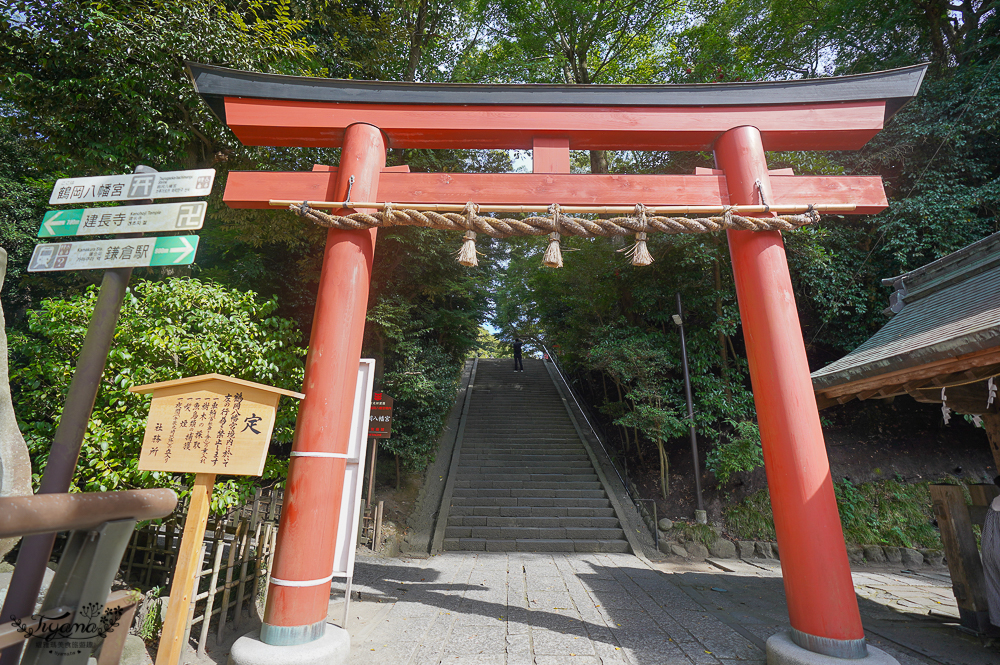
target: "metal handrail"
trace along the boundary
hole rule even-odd
[[[146,489],[111,492],[81,493],[58,493],[0,498],[0,538],[16,537],[62,531],[92,529],[106,522],[130,518],[138,521],[163,517],[171,513],[177,505],[177,496],[171,489]]]
[[[541,343],[542,348],[547,356],[551,359],[553,366],[568,390],[583,418],[600,445],[606,456],[611,462],[611,465],[623,486],[629,499],[635,503],[636,499],[633,497],[627,481],[622,475],[597,430],[588,417],[585,410],[576,396],[576,392],[565,376],[560,367],[560,364],[555,353],[546,347],[545,343]]]

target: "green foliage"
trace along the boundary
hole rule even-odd
[[[931,523],[933,518],[928,483],[908,485],[893,479],[866,483],[856,487],[849,479],[834,484],[846,540],[861,544],[867,543],[907,547],[940,547],[940,539]]]
[[[752,494],[739,502],[728,505],[724,510],[724,522],[726,531],[741,540],[751,540],[772,541],[776,540],[773,519],[773,515],[768,490],[762,489]]]
[[[476,347],[472,350],[470,350],[469,357],[477,356],[488,358],[512,358],[512,353],[509,344],[503,343],[485,328],[480,327],[477,337]]]
[[[373,272],[372,287],[363,353],[379,361],[376,380],[378,388],[394,398],[393,431],[391,439],[379,441],[379,446],[398,456],[408,469],[421,469],[432,458],[441,428],[455,398],[457,385],[465,359],[478,343],[488,304],[488,292],[495,266],[495,242],[486,240],[477,243],[483,255],[480,267],[471,269],[458,265],[453,255],[460,245],[460,236],[412,227],[380,231]]]
[[[218,154],[232,152],[232,141],[198,97],[184,72],[184,59],[245,69],[295,73],[313,49],[299,36],[306,23],[291,16],[289,0],[249,0],[236,6],[217,0],[123,0],[112,2],[81,0],[53,3],[40,0],[14,0],[0,16],[0,97],[11,104],[25,140],[41,144],[61,166],[87,172],[128,171],[137,163],[149,163],[163,170],[211,165]]]
[[[710,547],[717,540],[718,536],[714,529],[711,525],[703,524],[695,524],[683,522],[675,522],[672,531],[678,534],[680,542],[688,541],[701,543],[706,547]]]
[[[160,472],[140,471],[136,469],[150,398],[127,391],[132,386],[215,372],[296,391],[301,386],[304,351],[298,347],[299,334],[292,321],[273,316],[277,301],[259,301],[253,292],[243,293],[193,279],[169,279],[162,282],[137,282],[128,291],[84,442],[73,487],[79,491],[105,491],[149,487],[177,487],[185,478]],[[85,293],[66,299],[46,299],[40,309],[29,312],[28,332],[11,336],[11,380],[16,416],[30,450],[36,484],[45,465],[72,373],[97,297],[97,291],[89,288]],[[221,510],[252,494],[257,478],[221,478],[213,495],[213,509]],[[277,415],[272,442],[273,449],[287,448],[291,441],[298,401],[284,398]],[[280,481],[284,476],[288,460],[271,454],[264,469],[263,482]]]
[[[733,430],[725,435],[726,441],[718,443],[707,455],[706,468],[714,474],[722,486],[735,474],[741,472],[749,472],[764,465],[759,429],[754,421],[738,421],[729,420],[728,423]]]
[[[895,479],[878,480],[857,485],[846,479],[833,484],[846,542],[861,545],[877,545],[919,548],[941,548],[940,537],[931,522],[933,518],[928,482],[907,484]],[[738,538],[748,540],[775,540],[775,535],[770,501],[767,490],[760,490],[742,501],[728,507],[725,511],[726,529]]]
[[[160,597],[164,588],[157,586],[151,589],[146,595],[148,602],[148,610],[144,617],[138,633],[140,638],[145,642],[151,642],[159,637],[162,633],[161,607],[163,602]]]

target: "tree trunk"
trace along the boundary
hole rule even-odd
[[[398,492],[401,488],[401,478],[400,463],[400,459],[398,453],[395,456],[396,483],[396,489]]]
[[[607,151],[603,150],[591,150],[589,153],[590,159],[591,173],[598,174],[604,174],[608,173],[608,166]]]
[[[994,412],[988,412],[981,415],[982,417],[988,440],[998,475],[1000,475],[1000,413]]]

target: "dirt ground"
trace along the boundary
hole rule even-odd
[[[423,473],[413,473],[401,472],[399,490],[396,489],[395,461],[387,456],[385,460],[381,458],[377,461],[376,481],[373,493],[373,504],[377,505],[379,501],[384,502],[383,511],[383,538],[377,551],[381,551],[388,540],[393,538],[398,534],[400,538],[405,536],[408,519],[413,510],[423,482]],[[364,491],[367,496],[367,486]]]

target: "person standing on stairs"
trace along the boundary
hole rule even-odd
[[[514,359],[514,371],[519,371],[523,372],[522,353],[522,343],[519,338],[515,338],[512,346]]]

